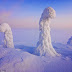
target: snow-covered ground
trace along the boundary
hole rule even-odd
[[[38,29],[29,29],[31,30],[25,29],[13,29],[12,32],[13,30],[14,43],[15,47],[14,49],[12,48],[2,48],[3,41],[2,40],[3,33],[0,33],[0,72],[72,72],[72,46],[67,45],[66,43],[72,34],[72,32],[68,31],[70,32],[65,31],[59,32],[58,30],[56,31],[57,30],[52,30],[51,33],[53,44],[52,42],[53,46],[57,52],[61,54],[61,56],[59,57],[50,57],[38,56],[34,55],[34,52],[36,48],[36,44],[38,40],[39,34],[39,33]],[[59,42],[61,43],[58,43]]]

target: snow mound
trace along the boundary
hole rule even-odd
[[[47,57],[47,58],[43,56],[41,57],[42,56],[38,56],[30,54],[27,52],[20,51],[16,49],[12,48],[0,48],[0,72],[72,72],[72,62],[68,57],[64,58],[58,57]]]
[[[15,49],[11,48],[0,48],[0,70],[3,71],[3,70],[7,72],[41,72],[44,70],[39,68],[44,68],[42,66],[42,62],[39,57],[32,55],[26,52],[19,51]]]

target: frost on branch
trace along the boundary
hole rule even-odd
[[[45,8],[41,16],[39,23],[39,28],[40,32],[39,36],[39,40],[37,44],[37,49],[35,53],[42,56],[48,55],[49,56],[55,56],[59,55],[54,49],[52,46],[50,32],[50,19],[54,18],[56,15],[55,10],[53,8],[49,7],[47,8]]]
[[[4,47],[9,48],[14,48],[13,39],[13,37],[12,32],[10,27],[7,23],[4,23],[0,24],[0,32],[4,32]]]

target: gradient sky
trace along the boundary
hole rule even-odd
[[[52,20],[51,27],[55,29],[72,29],[72,0],[0,0],[0,23],[6,22],[9,23],[12,28],[38,28],[38,24],[42,11],[43,13],[44,8],[49,7],[53,7],[56,11],[56,18]]]

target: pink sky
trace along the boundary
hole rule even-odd
[[[46,0],[41,0],[43,1],[39,0],[34,0],[36,1],[32,0],[0,0],[0,23],[4,23],[5,22],[9,24],[12,28],[38,28],[39,24],[39,20],[41,15],[44,8],[49,6],[53,7],[56,11],[57,16],[56,17],[56,18],[52,20],[51,24],[51,28],[58,29],[72,29],[72,8],[71,10],[72,6],[72,2],[68,0],[69,1],[61,0],[57,1],[57,0],[55,1],[51,0],[51,2],[50,2]]]
[[[4,11],[0,12],[0,23],[6,22],[9,23],[12,28],[38,28],[38,24],[39,22],[40,16],[34,17],[36,16],[30,16],[20,17],[22,16],[16,17],[12,16],[12,11]],[[60,29],[67,29],[72,28],[72,15],[61,15],[63,14],[56,16],[56,18],[52,20],[51,24],[51,28]]]

